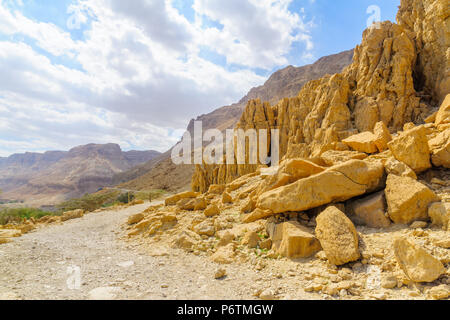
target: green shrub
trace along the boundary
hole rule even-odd
[[[134,194],[130,192],[120,194],[117,198],[117,201],[124,204],[127,204],[131,202],[135,199],[135,195]]]

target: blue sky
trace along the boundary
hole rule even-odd
[[[6,156],[16,152],[67,149],[79,144],[117,142],[125,149],[153,149],[165,151],[178,140],[190,119],[224,105],[236,102],[254,86],[261,85],[271,73],[290,64],[299,66],[313,62],[323,56],[350,49],[359,44],[368,19],[367,7],[375,5],[379,7],[381,19],[394,21],[399,0],[160,0],[58,0],[0,0],[0,72],[4,75],[0,81],[0,156]]]

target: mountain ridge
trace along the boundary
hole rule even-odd
[[[0,158],[0,188],[4,191],[2,198],[13,200],[20,200],[35,205],[48,204],[54,204],[67,198],[80,196],[86,193],[95,192],[98,188],[111,185],[112,177],[116,174],[148,161],[161,154],[154,150],[144,151],[128,151],[124,152],[118,144],[110,143],[108,144],[89,144],[75,147],[67,151],[50,151],[42,153],[30,153],[14,154],[9,157]]]

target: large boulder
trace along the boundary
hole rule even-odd
[[[261,195],[257,202],[257,207],[264,210],[269,210],[275,213],[302,211],[328,204],[332,202],[345,201],[357,196],[359,196],[371,191],[375,191],[383,186],[384,170],[384,166],[379,162],[369,162],[358,160],[352,160],[342,164],[332,167],[321,173],[298,181],[289,185],[278,188],[267,192]]]
[[[428,143],[426,128],[423,126],[419,126],[402,133],[388,144],[389,148],[396,159],[406,164],[417,173],[419,173],[431,168],[430,155],[430,151]]]
[[[357,200],[350,200],[349,205],[348,203],[349,211],[353,214],[351,218],[357,224],[361,225],[365,225],[372,228],[384,228],[388,227],[392,224],[390,220],[386,214],[386,202],[384,192],[379,192]]]
[[[290,221],[279,224],[275,226],[272,238],[273,248],[278,254],[292,259],[309,257],[321,250],[321,246],[318,240],[308,228],[301,225],[298,222]]]
[[[433,191],[421,183],[409,177],[402,177],[390,174],[387,179],[385,192],[388,208],[389,217],[396,223],[408,224],[418,220],[428,220],[428,207],[430,203],[438,201],[440,200]]]
[[[443,227],[444,230],[446,230],[450,231],[450,203],[446,202],[437,202],[431,204],[428,210],[428,214],[432,221],[434,225]]]
[[[351,148],[356,151],[362,152],[370,154],[379,152],[376,144],[377,138],[372,132],[363,132],[345,139],[342,142],[349,146]]]
[[[349,218],[341,211],[334,206],[330,206],[316,218],[317,225],[316,230],[316,235],[319,240],[321,245],[324,250],[329,261],[336,265],[341,265],[360,259],[359,244],[359,239],[355,227]]]
[[[395,257],[400,267],[411,280],[417,282],[433,282],[446,272],[444,265],[437,259],[420,247],[403,238],[395,239],[394,246],[394,251]]]
[[[258,195],[259,194],[287,185],[301,179],[323,172],[325,168],[307,160],[301,159],[288,159],[281,164],[276,174],[268,177],[266,179],[258,191]]]
[[[437,167],[441,167],[450,168],[450,128],[438,134],[435,138],[429,140],[429,146],[432,153],[432,161],[433,165]]]

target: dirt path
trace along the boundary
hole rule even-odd
[[[153,256],[146,253],[136,244],[121,239],[122,235],[121,226],[130,215],[140,212],[148,206],[144,204],[117,211],[109,211],[89,214],[82,218],[40,229],[16,239],[11,243],[0,246],[0,299],[96,299],[105,298],[128,299],[252,299],[255,288],[267,285],[267,275],[263,275],[258,271],[239,265],[227,266],[228,277],[220,281],[214,279],[214,274],[218,266],[206,258],[188,254],[180,250],[167,249],[168,256]],[[76,289],[77,279],[81,280],[80,287]],[[80,271],[80,278],[77,272],[73,267],[78,267]]]

